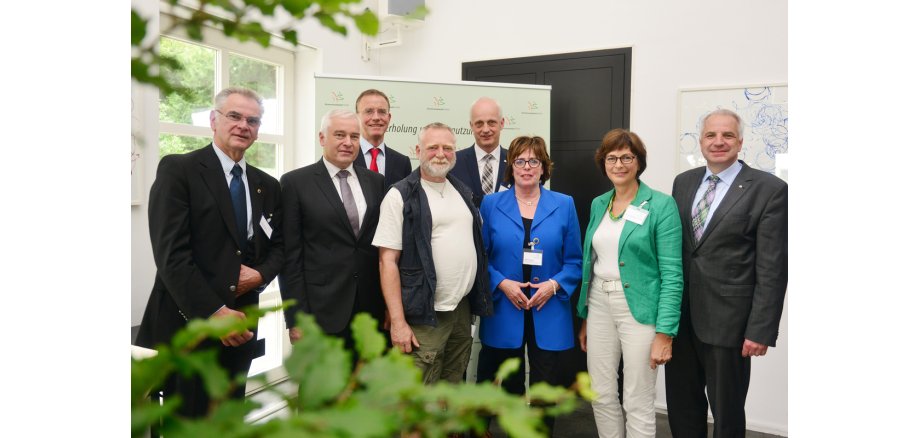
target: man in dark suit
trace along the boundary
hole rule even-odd
[[[257,138],[263,112],[262,100],[255,92],[244,88],[227,88],[214,98],[215,109],[210,112],[210,124],[214,133],[212,144],[187,154],[169,155],[161,159],[150,194],[148,211],[151,241],[157,271],[153,288],[138,333],[137,344],[149,348],[168,342],[176,332],[194,318],[245,318],[238,308],[258,304],[260,291],[280,272],[283,261],[283,245],[280,229],[281,196],[279,183],[268,174],[246,163],[244,154]],[[220,340],[202,343],[202,348],[219,348],[219,363],[234,377],[248,372],[251,360],[259,355],[254,329],[243,333],[234,333]],[[199,378],[188,379],[173,375],[166,381],[163,391],[165,399],[177,394],[182,397],[181,416],[198,417],[207,415],[209,399]],[[240,399],[244,396],[245,386],[236,387],[233,396]]]
[[[666,384],[668,417],[673,437],[707,437],[707,408],[711,406],[714,419],[714,437],[744,437],[746,427],[744,407],[750,380],[751,357],[766,355],[769,346],[775,346],[787,284],[787,184],[771,174],[753,169],[737,158],[743,144],[743,125],[739,116],[730,110],[715,110],[703,119],[699,146],[708,166],[686,171],[675,178],[672,193],[677,202],[683,227],[684,292],[679,330],[673,344],[673,359],[666,366]]]
[[[370,169],[385,176],[385,183],[387,188],[404,178],[412,171],[410,159],[393,148],[385,144],[384,137],[388,129],[391,118],[389,99],[383,92],[375,89],[368,89],[361,93],[356,100],[356,111],[362,123],[361,127],[362,135],[360,143],[360,149],[354,162],[356,166]]]
[[[384,304],[380,288],[377,249],[371,245],[379,219],[379,207],[385,193],[384,176],[353,164],[359,149],[360,123],[356,114],[344,109],[336,109],[323,116],[319,139],[324,156],[314,164],[287,173],[281,178],[282,198],[284,203],[285,263],[280,279],[283,299],[297,299],[297,305],[287,309],[285,315],[291,341],[299,340],[302,334],[296,328],[295,312],[311,313],[325,333],[343,337],[349,347],[352,343],[350,324],[357,312],[368,312],[383,324]]]
[[[498,191],[506,167],[507,149],[500,146],[500,135],[504,125],[504,120],[501,108],[496,100],[486,97],[481,97],[472,105],[470,113],[470,127],[474,134],[475,144],[456,153],[456,165],[450,174],[459,179],[472,190],[474,204],[479,207],[485,195]]]

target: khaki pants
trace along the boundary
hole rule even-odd
[[[424,384],[433,384],[440,380],[444,380],[453,383],[460,383],[470,360],[472,342],[471,327],[472,322],[468,298],[464,298],[453,311],[443,312],[436,312],[437,322],[437,327],[425,325],[410,325],[421,347],[414,349],[412,353],[415,365],[422,371]]]

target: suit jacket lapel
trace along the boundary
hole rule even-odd
[[[247,163],[247,176],[252,214],[251,221],[253,230],[254,237],[260,227],[263,208],[262,182],[260,175],[256,172],[251,170],[251,165]]]
[[[697,246],[701,245],[716,228],[727,213],[747,192],[752,179],[749,167],[742,163],[742,168],[727,191],[716,210],[712,212],[705,230]]]
[[[500,158],[496,168],[497,173],[497,177],[495,185],[492,192],[497,192],[499,188],[502,184],[504,173],[506,166],[507,154],[507,150],[500,146]]]
[[[201,175],[204,182],[216,200],[220,213],[227,230],[234,238],[242,249],[245,242],[240,241],[241,237],[237,231],[235,217],[229,191],[229,187],[219,159],[213,149],[213,145],[209,144],[208,146],[200,150]]]
[[[355,169],[356,176],[358,180],[362,193],[366,202],[367,209],[357,237],[360,238],[367,230],[367,218],[371,213],[371,209],[375,207],[373,202],[368,202],[368,200],[375,199],[375,193],[371,192],[372,181],[367,173],[359,172]],[[343,206],[343,212],[344,210],[344,204]],[[346,218],[347,220],[347,213]]]
[[[331,207],[335,210],[337,215],[340,219],[341,224],[347,231],[349,235],[354,235],[344,207],[344,205],[330,178],[326,167],[321,158],[314,166],[314,170],[315,182],[319,190],[323,195]]]
[[[475,151],[475,144],[469,148],[468,147],[470,159],[466,161],[466,171],[468,175],[471,175],[476,182],[472,187],[468,187],[471,189],[475,196],[484,196],[480,181],[481,181],[481,176],[479,173],[477,157]]]
[[[557,210],[559,206],[551,196],[547,195],[547,190],[540,186],[541,195],[535,211],[532,225],[532,229],[534,229]]]
[[[623,248],[626,241],[630,235],[639,225],[624,218],[625,223],[621,234],[618,246],[618,253],[623,255]],[[645,184],[640,181],[639,184],[639,188],[636,195],[630,205],[633,206],[638,206],[643,202],[649,200],[651,197],[651,190]]]
[[[497,209],[507,218],[509,222],[516,225],[515,229],[521,231],[521,239],[523,239],[523,225],[521,213],[516,200],[514,188],[512,188],[509,194],[500,196],[497,204],[496,205]]]

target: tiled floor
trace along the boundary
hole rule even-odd
[[[558,419],[557,419],[554,433],[554,437],[563,438],[592,438],[597,437],[597,432],[590,403],[581,403],[574,412]],[[672,437],[666,414],[657,413],[656,438],[670,438]],[[751,431],[747,431],[746,438],[780,438],[780,436]],[[496,422],[493,421],[491,431],[494,437],[507,437],[497,426]],[[711,424],[710,426],[710,437],[711,435]]]

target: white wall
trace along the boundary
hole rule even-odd
[[[361,37],[353,28],[346,39],[309,21],[300,28],[305,43],[320,49],[322,74],[376,75],[438,81],[460,81],[462,62],[625,47],[633,47],[630,128],[642,137],[649,149],[649,166],[643,179],[653,187],[668,193],[677,170],[676,120],[678,88],[787,82],[787,3],[750,0],[642,1],[473,0],[465,1],[425,0],[431,12],[420,28],[404,32],[402,46],[371,51],[371,62],[361,61]],[[787,435],[787,356],[788,330],[784,314],[778,345],[767,357],[755,359],[747,408],[749,429]],[[146,210],[144,205],[132,208],[132,324],[138,324],[152,283],[153,273],[146,224]],[[664,407],[663,376],[660,372],[658,404]],[[298,165],[306,164],[300,157],[312,157],[312,151],[297,151]],[[155,171],[148,162],[146,177],[148,188]],[[310,119],[298,114],[297,122],[309,124]]]

